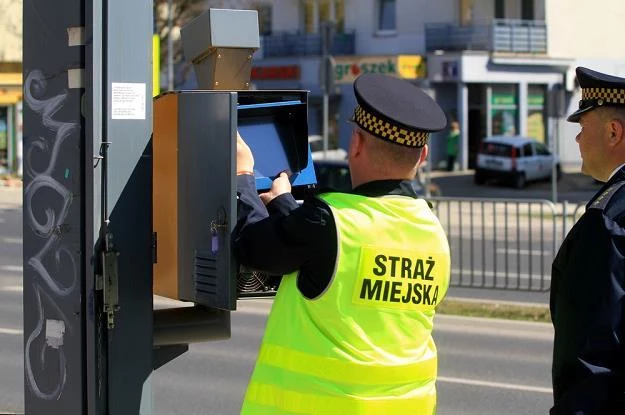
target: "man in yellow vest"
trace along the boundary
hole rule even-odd
[[[235,255],[241,264],[274,274],[284,274],[270,314],[256,365],[243,403],[242,414],[376,414],[433,414],[436,410],[437,351],[431,335],[435,310],[445,296],[449,284],[450,260],[449,245],[442,227],[426,202],[418,197],[410,183],[419,165],[427,157],[429,134],[446,128],[446,117],[440,107],[418,87],[406,81],[383,75],[366,74],[353,83],[357,104],[352,121],[354,125],[348,155],[353,190],[349,193],[327,192],[298,204],[291,194],[289,179],[285,173],[276,178],[269,192],[258,195],[253,177],[254,161],[251,151],[239,135],[237,145],[239,220],[233,235]]]

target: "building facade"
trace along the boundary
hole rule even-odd
[[[574,138],[580,127],[564,121],[564,115],[574,110],[580,97],[573,70],[579,65],[618,75],[625,75],[625,50],[618,45],[620,23],[625,15],[625,4],[617,0],[607,0],[599,6],[583,0],[372,0],[277,0],[263,5],[270,8],[270,28],[262,36],[261,49],[255,57],[254,83],[257,88],[298,88],[311,90],[309,128],[312,135],[321,134],[323,90],[320,85],[325,21],[333,22],[334,33],[331,37],[330,52],[334,59],[334,84],[330,93],[329,128],[330,145],[346,148],[351,128],[348,122],[355,103],[351,83],[359,74],[370,72],[388,73],[404,78],[424,88],[441,104],[450,119],[459,120],[462,137],[458,162],[460,169],[472,168],[480,142],[488,135],[521,135],[533,137],[557,150],[563,164],[575,165],[581,162]],[[433,136],[431,143],[431,160],[434,167],[441,165],[445,159],[445,131]]]
[[[22,0],[0,0],[0,174],[14,172],[21,174],[22,146],[21,126],[22,96]]]

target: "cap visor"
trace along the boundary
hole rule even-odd
[[[584,109],[579,109],[573,113],[568,116],[567,119],[568,122],[578,123],[580,118],[581,118],[581,115],[595,108],[595,107],[590,106],[592,107],[582,108]]]

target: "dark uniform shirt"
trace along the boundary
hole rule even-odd
[[[586,211],[566,237],[553,263],[550,303],[551,314],[555,332],[552,373],[554,394],[554,405],[550,414],[625,414],[625,233],[625,184],[625,168],[621,168],[603,187],[586,206]]]
[[[297,285],[301,293],[308,298],[315,298],[325,290],[333,275],[337,253],[337,235],[336,226],[330,208],[322,201],[312,196],[299,204],[290,193],[278,196],[265,207],[258,197],[254,177],[250,175],[240,175],[237,180],[239,201],[238,222],[233,234],[234,253],[240,263],[254,269],[266,272],[273,275],[282,275],[299,270]],[[377,197],[387,195],[400,195],[418,198],[410,180],[383,180],[363,184],[354,189],[352,193],[370,197]]]

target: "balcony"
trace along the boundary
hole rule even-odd
[[[468,25],[464,26],[455,24],[426,24],[425,32],[426,36],[426,51],[433,51],[438,50],[453,51],[473,50],[480,51],[534,54],[547,54],[547,29],[545,21],[537,20],[494,19],[489,23]]]
[[[322,42],[320,34],[310,34],[288,33],[287,32],[261,36],[261,46],[264,57],[310,56],[314,56],[321,55],[322,49]],[[332,47],[330,53],[333,55],[351,55],[355,54],[355,32],[349,33],[336,33],[333,38]]]

